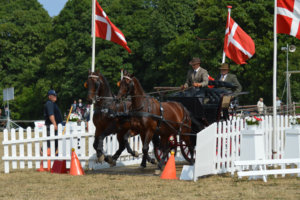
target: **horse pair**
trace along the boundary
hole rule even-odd
[[[126,148],[129,153],[134,157],[138,157],[138,152],[132,150],[128,142],[128,138],[133,135],[137,134],[130,130],[130,122],[126,116],[129,111],[131,106],[131,102],[125,101],[121,103],[117,103],[112,93],[108,82],[104,76],[98,72],[89,72],[88,80],[85,82],[85,86],[88,90],[88,95],[87,99],[88,103],[94,103],[95,105],[94,113],[93,118],[93,122],[96,128],[95,134],[95,138],[93,146],[96,151],[97,155],[97,161],[100,162],[106,161],[112,166],[116,165],[116,161],[124,150]],[[115,154],[112,157],[104,155],[103,144],[105,137],[113,133],[117,133],[117,139],[119,144],[119,148]],[[155,160],[148,157],[148,161],[155,164]]]
[[[140,134],[143,144],[143,157],[141,166],[146,166],[146,161],[151,161],[148,153],[150,140],[157,141],[157,137],[161,137],[159,142],[163,155],[157,167],[161,170],[169,151],[169,140],[170,136],[180,134],[181,138],[185,142],[188,147],[190,152],[194,152],[194,148],[190,139],[189,133],[191,133],[191,120],[189,116],[189,112],[179,102],[158,102],[155,98],[147,96],[138,80],[127,72],[126,71],[120,83],[120,88],[117,99],[131,95],[131,100],[130,111],[125,116],[126,120],[122,122],[122,118],[119,117],[118,112],[123,112],[120,105],[128,105],[128,102],[124,102],[117,104],[112,102],[113,97],[111,93],[106,80],[103,76],[97,73],[89,73],[88,86],[89,90],[88,99],[91,101],[96,99],[96,108],[93,120],[96,127],[94,148],[96,149],[98,158],[101,158],[103,154],[103,140],[108,134],[112,133],[114,127],[122,127],[122,133],[118,131],[118,139],[120,143],[121,141],[119,150],[123,149],[124,150],[122,142],[127,142],[123,139],[126,134],[124,134],[125,130],[129,133],[134,135],[138,133]],[[115,115],[114,120],[108,119],[106,112],[109,115]],[[112,126],[105,123],[112,121]],[[117,158],[116,153],[113,158]],[[158,143],[154,143],[154,145],[158,145]],[[115,108],[119,106],[119,109]],[[114,111],[118,113],[113,113]]]

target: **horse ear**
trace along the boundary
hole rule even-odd
[[[88,88],[87,82],[85,82],[84,85],[85,88]]]
[[[88,72],[90,76],[91,73],[91,70],[89,68]]]
[[[134,73],[133,72],[130,76],[131,78],[134,77]]]

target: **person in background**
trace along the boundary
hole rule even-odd
[[[56,103],[57,99],[57,95],[55,91],[53,90],[49,90],[47,94],[48,96],[48,101],[45,103],[44,108],[44,112],[45,124],[47,128],[47,136],[50,136],[50,126],[52,123],[53,127],[54,125],[55,135],[57,135],[58,125],[59,124],[63,122],[63,120],[60,109],[59,108]],[[55,140],[55,148],[57,151],[58,142],[59,141]],[[47,141],[47,145],[49,149],[50,147],[50,141]]]
[[[266,109],[266,107],[263,101],[263,97],[262,99],[261,97],[257,103],[257,108],[259,115],[263,115],[265,113]]]
[[[80,98],[78,101],[78,107],[81,108],[83,107],[82,100]]]
[[[195,87],[204,87],[208,86],[208,74],[207,70],[203,69],[200,65],[200,58],[193,58],[189,63],[192,67],[193,69],[188,71],[186,81],[182,88],[185,89],[192,86]]]
[[[279,98],[280,97],[276,97],[276,107],[278,112],[282,111],[281,110],[282,102]]]
[[[73,109],[72,107],[72,113],[75,113],[76,112],[77,102],[75,99],[72,105]]]
[[[79,99],[78,102],[77,109],[77,113],[80,114],[80,118],[83,119],[84,117],[85,108],[83,104],[81,99]]]

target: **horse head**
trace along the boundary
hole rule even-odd
[[[88,79],[84,84],[85,88],[89,89],[88,90],[87,102],[90,104],[95,102],[98,95],[99,90],[101,83],[100,77],[98,72],[90,72],[89,70],[89,74]]]
[[[134,95],[134,85],[133,76],[134,78],[133,74],[131,74],[126,71],[125,70],[122,78],[122,79],[119,84],[120,89],[119,90],[117,97],[119,99],[123,97],[127,97],[129,95]]]

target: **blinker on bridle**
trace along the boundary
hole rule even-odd
[[[97,99],[98,97],[98,92],[100,85],[101,81],[99,77],[99,76],[91,74],[91,75],[88,76],[88,78],[96,78],[97,80],[95,83],[96,89],[94,93],[93,91],[94,95],[94,99]],[[89,94],[93,92],[88,91]]]

